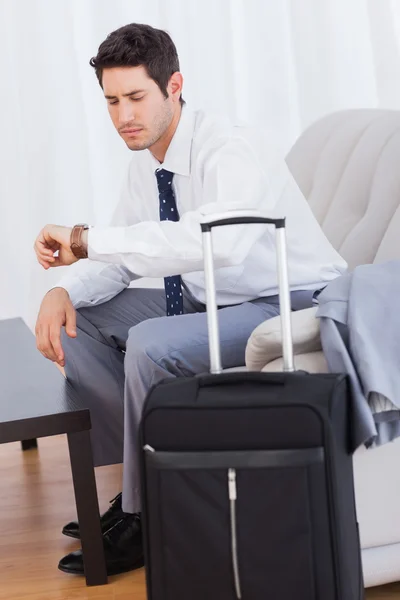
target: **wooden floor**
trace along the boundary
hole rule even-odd
[[[109,585],[87,589],[83,578],[62,573],[57,568],[58,561],[62,556],[79,547],[79,543],[62,536],[60,532],[62,525],[75,517],[72,485],[66,440],[64,436],[39,440],[39,450],[21,451],[19,444],[0,445],[0,600],[146,600],[146,595],[143,569],[130,573],[110,578]],[[107,509],[109,500],[121,489],[121,467],[98,468],[97,478],[101,510]],[[367,590],[367,600],[400,600],[400,584]]]
[[[57,568],[58,561],[62,556],[80,547],[79,543],[62,535],[59,528],[76,516],[66,436],[58,436],[39,440],[39,449],[22,452],[18,444],[0,445],[0,600],[146,600],[146,595],[143,569],[133,572],[109,578],[110,583],[105,586],[87,588],[83,578],[62,573]],[[97,478],[100,508],[107,509],[109,500],[121,490],[121,466],[99,468]]]

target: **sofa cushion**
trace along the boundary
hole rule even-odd
[[[296,354],[294,362],[296,370],[302,370],[311,373],[328,373],[329,371],[325,357],[322,351]],[[261,372],[278,372],[283,371],[283,358],[278,358],[265,365]]]
[[[279,316],[263,322],[253,332],[248,341],[246,349],[246,365],[250,371],[260,371],[269,362],[282,356],[282,344],[281,321]],[[315,318],[317,307],[313,307],[308,309],[292,312],[292,323],[294,354],[296,355],[321,350],[320,333],[320,329],[319,320]]]

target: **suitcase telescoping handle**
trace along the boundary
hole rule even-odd
[[[282,336],[283,344],[283,355],[284,371],[289,372],[294,371],[293,343],[292,338],[290,288],[289,289],[287,254],[285,222],[285,218],[268,218],[255,211],[235,211],[235,213],[227,213],[223,215],[210,215],[203,219],[201,224],[203,243],[206,297],[209,343],[210,359],[210,369],[212,374],[218,374],[222,372],[216,291],[213,254],[212,236],[211,232],[214,227],[238,224],[266,224],[275,226],[277,267]]]

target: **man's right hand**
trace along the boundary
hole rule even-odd
[[[68,292],[63,288],[54,288],[47,293],[42,302],[39,312],[35,329],[37,346],[38,350],[47,358],[63,367],[65,364],[65,358],[61,343],[61,329],[64,325],[68,336],[72,338],[76,337],[76,313],[69,296]]]

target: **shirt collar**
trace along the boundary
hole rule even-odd
[[[165,169],[175,174],[186,176],[190,176],[191,166],[191,149],[194,131],[195,119],[195,114],[183,105],[179,122],[176,130],[166,153],[162,166],[152,157],[159,167]]]

